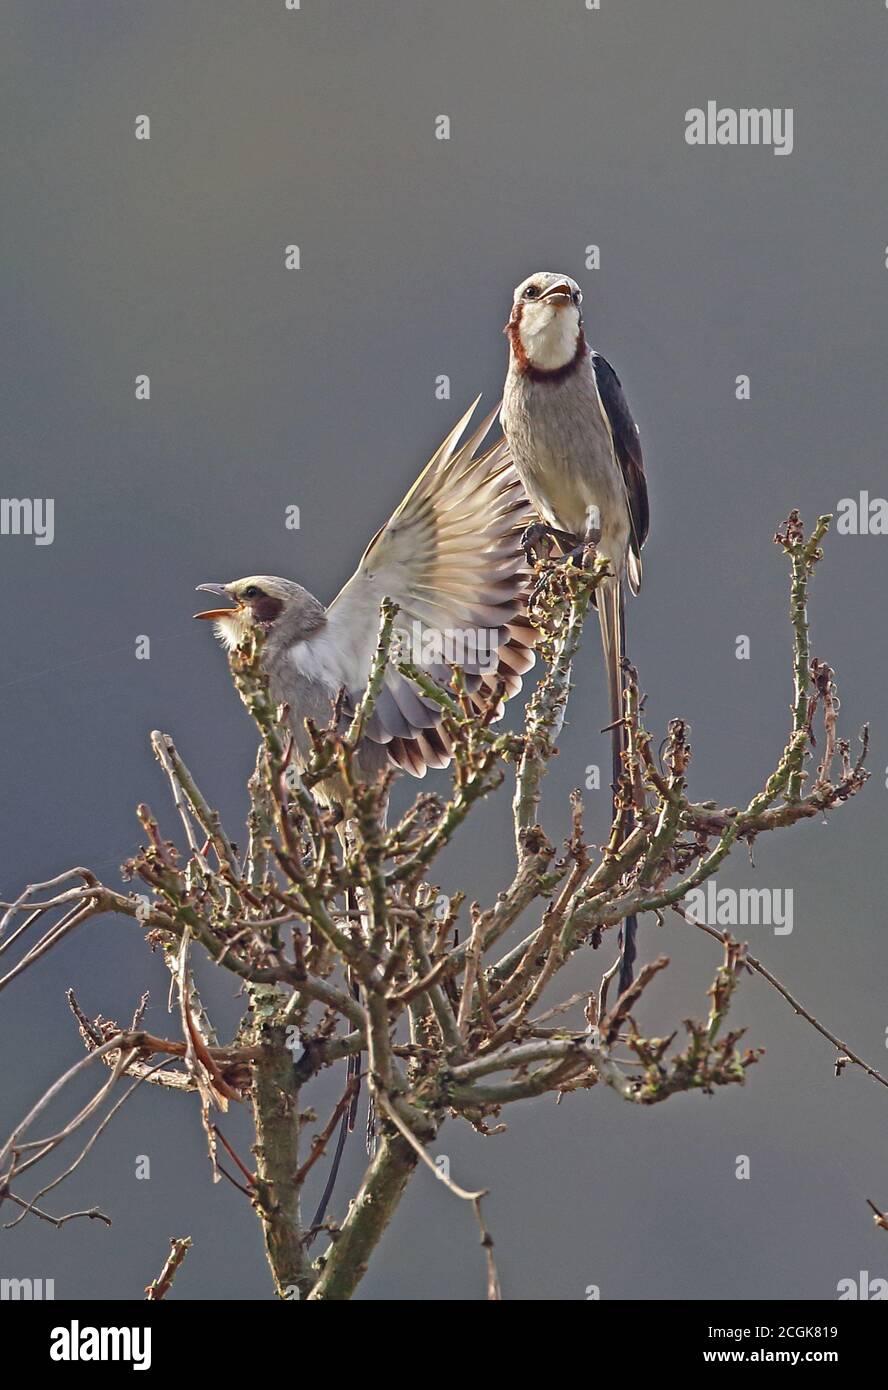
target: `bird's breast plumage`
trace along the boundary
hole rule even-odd
[[[622,474],[615,457],[612,436],[600,402],[591,365],[586,358],[572,375],[559,381],[534,380],[512,368],[505,386],[502,422],[516,468],[533,504],[548,523],[582,537],[590,505],[598,508],[601,518],[601,548],[621,571],[629,538],[629,516]]]

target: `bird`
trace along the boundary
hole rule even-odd
[[[626,638],[624,586],[637,596],[642,582],[641,552],[649,531],[648,491],[639,433],[615,370],[601,354],[588,346],[585,336],[580,285],[567,274],[545,271],[532,274],[515,287],[509,320],[504,330],[509,340],[509,360],[500,419],[515,468],[541,521],[526,534],[529,546],[545,532],[555,537],[564,559],[578,558],[590,540],[608,561],[609,574],[595,594],[608,684],[612,727],[614,810],[625,742],[622,663]],[[632,984],[637,921],[629,916],[621,932],[620,993]]]
[[[327,724],[333,704],[340,699],[342,729],[347,725],[365,691],[377,643],[380,603],[385,596],[397,606],[392,642],[440,685],[450,683],[450,660],[461,667],[468,692],[479,705],[497,688],[505,700],[521,691],[521,678],[533,665],[536,633],[525,611],[530,573],[520,538],[534,516],[503,439],[479,453],[500,407],[491,412],[468,438],[463,437],[478,404],[477,399],[441,444],[389,520],[371,540],[354,574],[328,606],[294,580],[259,574],[224,583],[203,583],[196,588],[230,599],[232,606],[195,613],[196,618],[214,621],[217,636],[229,651],[241,645],[253,627],[263,634],[260,664],[268,677],[271,700],[286,707],[294,764],[303,772],[312,747],[305,720]],[[353,762],[360,781],[377,782],[391,767],[422,779],[428,768],[446,768],[453,752],[442,722],[442,709],[390,663],[370,718],[365,722]],[[342,805],[346,790],[335,770],[313,787],[316,798],[327,805]]]
[[[260,574],[224,583],[203,583],[197,589],[230,599],[231,607],[206,610],[193,616],[214,622],[217,637],[230,652],[243,644],[253,628],[262,633],[260,664],[268,678],[271,700],[285,708],[293,763],[304,772],[312,746],[305,719],[324,726],[337,705],[344,730],[366,689],[377,644],[380,604],[385,597],[398,606],[393,625],[393,650],[400,649],[442,687],[451,683],[450,661],[461,667],[466,692],[479,709],[494,695],[498,718],[504,701],[520,692],[523,675],[533,667],[536,632],[526,613],[531,574],[520,538],[534,516],[503,439],[479,453],[498,413],[499,405],[465,438],[480,396],[451,430],[392,515],[371,540],[354,574],[327,607],[297,581]],[[365,721],[352,763],[353,773],[364,783],[376,783],[392,770],[423,778],[428,768],[446,768],[453,749],[442,723],[442,709],[390,662],[370,717]],[[360,1078],[360,1054],[349,1059],[349,1075],[356,1083],[350,1109],[344,1114],[328,1181],[311,1225],[320,1229],[335,1182],[347,1131],[354,1128]],[[342,808],[347,793],[339,771],[315,782],[311,793],[324,805]],[[369,1151],[376,1146],[372,1099],[367,1128]],[[347,896],[346,907],[359,908],[358,895]],[[346,830],[340,821],[340,839],[346,844]]]

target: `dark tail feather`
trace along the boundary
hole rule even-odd
[[[340,1125],[336,1148],[325,1188],[312,1220],[311,1227],[305,1242],[307,1248],[312,1244],[325,1217],[328,1205],[332,1197],[340,1166],[343,1152],[349,1130],[349,1116],[347,1112],[342,1118]],[[349,1070],[353,1060],[349,1059]]]
[[[609,691],[611,723],[622,719],[624,680],[621,663],[625,653],[625,616],[623,583],[619,580],[603,587],[598,596],[598,609]],[[633,968],[636,957],[636,939],[637,918],[633,915],[625,919],[619,937],[621,952],[619,976],[619,990],[622,994],[632,983],[634,976]],[[612,781],[615,789],[623,770],[622,755],[627,743],[626,730],[622,724],[617,724],[612,731]],[[628,833],[635,824],[631,811],[626,819],[625,828]],[[612,815],[616,815],[616,790],[612,802]]]
[[[347,1080],[357,1076],[357,1085],[350,1105],[342,1117],[331,1167],[325,1187],[311,1224],[310,1233],[306,1241],[306,1247],[310,1246],[316,1236],[323,1221],[336,1184],[345,1145],[349,1132],[354,1129],[360,1085],[361,1053],[348,1057],[347,1070]]]
[[[355,1088],[346,1116],[348,1132],[354,1132],[361,1089],[361,1060],[362,1054],[359,1052],[348,1058],[347,1071],[347,1079],[357,1078]],[[353,998],[359,1000],[359,987],[356,979],[350,977],[349,981]],[[347,890],[347,896],[353,896],[352,890]]]
[[[311,1244],[324,1218],[335,1187],[348,1134],[355,1129],[361,1085],[360,1079],[362,1054],[358,1052],[347,1059],[347,1081],[357,1078],[354,1092],[349,1105],[342,1118],[330,1171],[324,1190],[311,1224],[312,1233],[306,1242],[307,1246]],[[353,889],[347,889],[345,895],[345,904],[348,911],[357,910],[357,898]],[[358,999],[359,993],[357,981],[350,978],[349,983],[353,997]]]
[[[347,1137],[356,1127],[361,1085],[362,1052],[349,1056],[347,1067],[347,1080],[356,1079],[355,1089],[349,1106],[342,1118],[331,1168],[322,1196],[312,1222],[313,1229],[319,1227],[323,1221],[335,1186]],[[376,1149],[377,1133],[375,1105],[371,1094],[368,1109],[366,1139],[367,1152],[372,1156]],[[360,907],[355,889],[347,889],[345,895],[346,911],[357,912]],[[349,973],[348,982],[354,999],[359,999],[359,988],[357,980]],[[344,851],[347,847],[345,826],[340,826],[339,833]],[[387,817],[387,803],[381,807],[380,816],[384,827]],[[361,924],[366,933],[366,922],[362,915]],[[306,1243],[310,1244],[314,1238],[312,1234]]]
[[[621,955],[619,977],[619,991],[621,995],[632,985],[634,978],[634,965],[636,958],[636,941],[637,919],[636,915],[632,914],[625,919],[620,931]]]

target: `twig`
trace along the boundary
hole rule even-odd
[[[255,1187],[256,1180],[255,1176],[241,1160],[227,1139],[222,1133],[218,1126],[214,1124],[212,1127],[215,1137],[219,1139],[226,1151],[233,1160],[241,1172],[247,1180],[248,1185]]]
[[[442,1182],[453,1195],[472,1204],[480,1232],[480,1242],[485,1252],[488,1275],[487,1300],[495,1301],[501,1298],[500,1286],[493,1254],[494,1242],[483,1220],[481,1201],[489,1192],[485,1189],[473,1192],[463,1189],[442,1170],[436,1166],[421,1143],[397,1113],[386,1095],[379,1091],[377,1095],[377,1103],[402,1136],[438,1180]]]
[[[10,1229],[23,1220],[28,1210],[36,1210],[35,1204],[49,1192],[53,1190],[72,1174],[91,1150],[116,1113],[126,1102],[140,1083],[150,1077],[150,1070],[143,1075],[138,1077],[110,1109],[73,1162],[53,1180],[42,1187],[34,1196],[27,1209],[20,1214],[14,1221],[5,1225],[4,1229]],[[127,1068],[122,1065],[118,1074],[123,1075]],[[110,1218],[103,1217],[107,1224],[111,1224]],[[156,1070],[164,1064],[160,1063],[152,1070]],[[121,1052],[121,1059],[125,1056]]]
[[[301,1186],[314,1165],[323,1154],[336,1126],[337,1122],[348,1108],[351,1100],[359,1085],[359,1078],[354,1076],[349,1079],[344,1092],[333,1111],[327,1124],[322,1131],[313,1138],[309,1156],[294,1174],[293,1182],[296,1187]]]
[[[22,1216],[15,1222],[6,1224],[3,1229],[8,1229],[25,1215],[32,1214],[56,1227],[60,1228],[69,1221],[80,1218],[87,1218],[91,1220],[97,1220],[110,1227],[112,1223],[111,1218],[96,1207],[85,1210],[67,1213],[59,1217],[54,1216],[37,1207],[33,1203],[22,1198],[7,1188],[3,1192],[3,1197],[23,1208]]]
[[[888,1230],[888,1215],[881,1211],[871,1199],[867,1198],[867,1204],[874,1213],[874,1221],[876,1225],[883,1229]]]
[[[171,1238],[171,1249],[160,1275],[146,1287],[145,1292],[146,1301],[159,1301],[163,1299],[172,1286],[175,1277],[184,1260],[186,1255],[192,1244],[192,1237]]]
[[[888,1079],[847,1046],[800,1003],[780,981],[755,957],[747,953],[745,959],[750,968],[768,981],[791,1006],[796,1014],[804,1018],[841,1053],[851,1062],[859,1067],[871,1078],[884,1086],[888,1087]],[[691,917],[677,904],[671,904],[672,908],[684,921],[724,944],[727,936],[706,923],[696,921]]]

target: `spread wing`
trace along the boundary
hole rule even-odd
[[[642,576],[641,549],[647,537],[649,528],[649,511],[646,478],[638,430],[625,397],[619,378],[611,365],[596,351],[591,357],[600,398],[610,423],[616,457],[624,477],[632,527],[629,561],[627,568],[630,586],[634,595],[639,590]]]
[[[520,543],[521,532],[535,518],[503,441],[478,454],[498,410],[494,410],[468,439],[460,443],[477,405],[477,400],[441,445],[388,522],[371,541],[358,568],[327,610],[328,632],[340,652],[348,652],[345,684],[351,704],[357,701],[365,688],[376,643],[380,602],[386,595],[399,606],[394,630],[411,660],[444,686],[450,679],[449,661],[461,666],[471,692],[481,692],[503,681],[507,698],[521,688],[521,675],[533,665],[534,630],[527,620],[525,606],[529,572]],[[387,746],[392,761],[417,776],[423,776],[427,766],[446,767],[452,750],[440,726],[440,710],[411,682],[391,667],[364,736]]]

